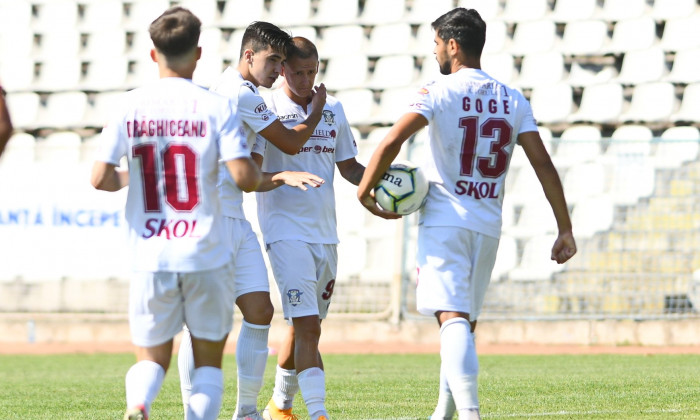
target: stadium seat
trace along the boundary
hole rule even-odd
[[[579,63],[574,61],[571,64],[566,82],[574,87],[587,87],[593,85],[607,83],[615,80],[618,75],[618,72],[614,64],[603,64]]]
[[[341,102],[348,120],[351,125],[364,125],[369,123],[371,119],[377,112],[378,105],[374,102],[374,94],[370,89],[360,88],[358,89],[343,90],[336,93],[335,97]]]
[[[492,54],[504,51],[508,51],[511,42],[509,37],[507,24],[503,21],[495,21],[487,23],[486,34],[486,39],[483,51],[484,54]]]
[[[294,37],[298,36],[303,37],[307,39],[315,44],[317,43],[317,31],[316,27],[308,25],[302,26],[296,26],[289,28],[282,28],[283,30],[287,30],[290,34],[290,35]]]
[[[658,40],[656,34],[656,25],[654,21],[651,17],[645,15],[641,17],[625,19],[617,22],[614,27],[610,43],[605,48],[605,52],[616,54],[624,54],[632,51],[649,49],[657,44]]]
[[[682,50],[675,53],[671,70],[663,80],[678,84],[688,84],[700,82],[700,48],[693,48],[695,49]]]
[[[392,124],[398,120],[404,113],[408,111],[408,105],[413,101],[417,94],[417,89],[414,87],[397,87],[383,90],[380,95],[378,113],[370,120],[375,123],[386,124]]]
[[[694,83],[686,86],[684,90],[679,111],[671,115],[671,121],[676,122],[700,122],[700,115],[697,110],[700,109],[700,83]]]
[[[509,235],[502,234],[500,238],[494,267],[491,274],[491,281],[494,282],[500,281],[503,277],[507,277],[508,272],[517,265],[518,259],[517,239]]]
[[[237,63],[240,57],[240,53],[242,41],[245,30],[244,28],[240,28],[234,30],[229,36],[228,40],[225,40],[225,45],[222,46],[223,51],[222,54],[223,56],[232,60],[232,62]],[[318,49],[318,43],[317,46]],[[320,55],[320,49],[319,52]]]
[[[82,76],[82,65],[77,57],[70,58],[57,56],[41,62],[40,71],[36,83],[32,88],[43,91],[60,91],[73,90],[78,88],[80,84]]]
[[[533,199],[524,203],[516,223],[510,228],[504,231],[509,235],[519,239],[523,239],[531,237],[535,235],[555,233],[557,225],[549,202],[545,199]],[[536,186],[540,186],[539,181]]]
[[[381,57],[377,60],[373,71],[367,83],[367,87],[378,90],[411,86],[416,79],[418,73],[415,66],[414,57],[411,55],[397,55],[393,56],[385,56]]]
[[[30,57],[24,58],[14,58],[0,61],[0,81],[7,92],[19,92],[36,89],[35,80],[35,63],[34,59]]]
[[[39,122],[41,127],[56,129],[76,129],[84,126],[84,119],[88,113],[88,97],[86,93],[81,91],[70,91],[50,94],[46,101],[46,106],[40,115]]]
[[[605,192],[607,180],[605,166],[598,162],[578,163],[568,168],[562,181],[568,204],[573,205],[586,201],[592,197],[601,195]]]
[[[29,165],[33,164],[35,157],[35,137],[27,132],[15,131],[6,145],[2,155],[0,158],[0,168],[5,169],[9,167],[15,168],[24,166],[25,168]]]
[[[126,56],[116,54],[112,56],[106,56],[93,59],[88,63],[85,78],[81,84],[81,88],[88,91],[122,90],[126,88],[129,66],[129,62]]]
[[[505,84],[510,84],[517,79],[517,72],[514,58],[509,52],[505,52],[501,53],[487,54],[482,55],[481,62],[482,69],[493,78]],[[437,69],[439,70],[437,64],[434,64]]]
[[[209,55],[205,57],[204,56],[199,60],[193,76],[193,82],[204,87],[208,87],[212,85],[212,83],[218,79],[223,71],[226,67],[222,56],[218,54],[213,55]]]
[[[550,280],[553,274],[563,270],[564,266],[550,260],[552,246],[557,236],[548,234],[535,236],[527,240],[523,248],[523,253],[517,266],[509,272],[509,279],[513,281],[543,281]]]
[[[599,128],[593,125],[571,125],[562,131],[556,152],[551,156],[557,167],[567,167],[578,164],[593,161],[601,155],[601,142],[602,136]]]
[[[2,61],[4,62],[16,59],[29,58],[34,54],[34,32],[26,27],[22,28],[17,27],[11,31],[7,30],[0,32],[0,56],[3,57]]]
[[[490,24],[499,19],[502,12],[502,1],[484,0],[458,0],[458,7],[463,7],[469,9],[476,9],[482,18]]]
[[[338,26],[331,26],[322,30],[320,40],[317,45],[319,55],[323,58],[331,58],[348,54],[362,54],[366,51],[366,47],[368,40],[365,35],[363,27],[359,25],[342,25]]]
[[[127,19],[123,26],[127,29],[137,31],[147,31],[150,23],[165,11],[170,5],[169,0],[135,0],[130,2],[127,15]]]
[[[417,56],[422,56],[432,51],[434,47],[434,31],[430,23],[423,23],[418,26],[415,38],[413,40],[413,44],[411,48],[412,53]]]
[[[147,30],[138,30],[140,31],[135,31],[128,34],[128,44],[127,55],[131,58],[136,60],[149,59],[150,61],[150,51],[153,47],[153,43]]]
[[[393,22],[401,21],[405,15],[406,9],[405,0],[366,0],[359,19],[360,23],[367,25],[374,25]]]
[[[422,85],[430,81],[431,81],[444,76],[440,72],[439,66],[434,55],[430,54],[425,56],[421,58],[420,65],[420,73],[418,77],[417,84]],[[483,59],[482,61],[482,69],[483,67]]]
[[[500,19],[510,22],[519,23],[527,21],[533,21],[543,19],[549,11],[549,5],[547,0],[505,0],[504,10],[500,17]]]
[[[332,91],[347,89],[364,87],[368,74],[368,59],[366,55],[360,54],[349,54],[330,58],[324,73],[323,81],[328,89]]]
[[[547,84],[557,83],[563,80],[565,76],[565,66],[564,59],[561,53],[553,51],[531,54],[524,56],[522,60],[520,73],[516,83],[521,88],[531,88]]]
[[[555,23],[550,20],[538,20],[536,21],[525,21],[517,25],[513,34],[513,41],[509,48],[509,52],[517,56],[523,56],[529,54],[550,51],[556,46],[556,32]]]
[[[532,90],[530,98],[534,116],[540,123],[547,124],[555,124],[565,122],[567,118],[572,112],[574,107],[572,87],[565,83],[556,83],[551,85],[542,85],[537,87]]]
[[[222,31],[220,28],[212,27],[202,29],[200,36],[198,45],[202,48],[202,57],[211,56],[218,56],[222,54],[226,45]]]
[[[32,7],[32,3],[28,1],[0,1],[0,26],[3,30],[3,32],[12,33],[17,30],[21,29],[26,31],[29,30],[33,18]]]
[[[378,24],[372,28],[369,37],[369,41],[367,45],[366,54],[371,56],[397,55],[410,53],[413,43],[412,29],[408,23],[397,22],[397,23]]]
[[[576,238],[586,239],[590,238],[599,232],[609,231],[613,224],[614,219],[615,207],[610,197],[604,195],[589,198],[574,205],[571,213],[571,217],[574,234]]]
[[[620,205],[631,205],[636,203],[639,199],[651,196],[654,190],[655,184],[655,169],[652,163],[635,160],[624,160],[612,166],[612,170],[611,185],[608,194],[613,203]]]
[[[522,206],[529,202],[540,200],[546,200],[543,190],[533,168],[529,165],[523,165],[517,172],[512,182],[511,186],[506,193],[514,206]]]
[[[660,47],[665,51],[679,51],[689,49],[700,48],[700,11],[689,16],[667,20],[665,25],[663,34],[660,41]]]
[[[311,0],[271,0],[270,9],[266,19],[280,26],[307,25],[310,19],[311,13]]]
[[[605,45],[609,42],[607,24],[602,20],[583,20],[567,23],[564,29],[560,50],[563,54],[573,56],[589,56],[600,55],[603,50]]]
[[[678,102],[675,95],[674,86],[668,82],[652,82],[635,86],[629,108],[619,116],[621,122],[661,123],[668,122],[671,116],[678,108]]]
[[[340,237],[340,242],[338,246],[338,261],[337,265],[339,276],[346,278],[355,278],[360,277],[366,265],[368,252],[367,247],[367,240],[359,235],[353,235],[347,234]],[[358,211],[350,212],[345,212],[342,205],[337,207],[337,215],[339,221],[345,221],[350,217],[354,217]],[[360,211],[364,211],[363,207]],[[341,281],[340,277],[337,281]],[[339,222],[339,227],[342,225]]]
[[[81,35],[74,27],[60,27],[55,29],[37,32],[39,38],[38,47],[34,53],[34,57],[40,59],[51,59],[55,58],[76,59],[82,47]]]
[[[604,83],[606,84],[593,85],[586,87],[583,91],[580,104],[579,109],[566,119],[570,122],[615,123],[622,111],[625,104],[622,85],[618,83]]]
[[[672,168],[677,167],[686,162],[691,162],[696,160],[700,147],[700,130],[692,126],[675,126],[667,129],[661,134],[660,139],[656,145],[656,149],[653,155],[654,159],[654,165],[658,168]]]
[[[656,21],[662,21],[689,16],[695,12],[697,8],[697,0],[654,0],[651,15]]]
[[[122,0],[84,0],[80,2],[84,8],[80,25],[81,31],[92,33],[108,33],[114,30],[119,30],[125,22],[124,7]]]
[[[601,18],[607,21],[617,21],[635,18],[649,14],[649,9],[646,0],[604,0],[603,6],[600,14]]]
[[[623,160],[646,161],[651,153],[651,143],[653,139],[653,134],[650,128],[646,126],[637,124],[630,124],[620,126],[613,131],[610,139],[610,143],[603,155],[603,161],[615,165]]]
[[[414,24],[420,24],[428,20],[427,17],[434,17],[432,20],[453,9],[453,0],[413,0],[410,11],[405,16],[404,21]]]
[[[319,0],[316,14],[314,15],[312,20],[315,25],[324,26],[328,25],[332,26],[348,24],[353,24],[357,22],[359,15],[359,5],[357,1],[347,1],[339,2],[336,0]]]
[[[575,21],[585,20],[593,18],[595,14],[599,12],[596,0],[557,0],[554,5],[554,8],[549,18],[556,22],[563,23],[569,23]]]
[[[36,128],[38,123],[38,118],[41,107],[41,100],[40,95],[35,92],[18,92],[14,93],[8,93],[6,97],[7,106],[13,126],[15,130],[30,130]]]
[[[126,83],[127,87],[130,88],[138,87],[157,80],[159,76],[157,64],[152,61],[149,56],[146,56],[137,60],[130,61],[129,66],[129,72]]]
[[[76,0],[51,0],[49,1],[41,1],[33,2],[32,6],[33,14],[32,29],[39,31],[49,31],[54,32],[57,28],[57,22],[60,22],[60,27],[65,28],[76,28],[78,24],[79,9]]]
[[[84,119],[86,127],[95,127],[97,128],[105,126],[115,114],[121,109],[124,96],[124,91],[108,91],[106,92],[99,92],[95,94],[92,105],[88,110],[88,114]]]
[[[375,127],[370,130],[365,140],[358,142],[358,150],[357,161],[365,165],[367,165],[371,156],[378,145],[384,138],[391,128],[387,126],[382,127]]]
[[[206,28],[218,23],[220,18],[218,6],[216,0],[176,0],[175,3],[180,6],[187,8],[199,18],[202,23],[202,27]]]
[[[81,138],[78,133],[71,131],[57,131],[51,133],[44,138],[36,141],[36,157],[37,161],[56,164],[65,167],[79,163],[80,157]]]
[[[219,22],[219,26],[227,28],[244,28],[254,21],[259,21],[263,19],[265,13],[264,0],[227,0],[225,3],[221,18]]]
[[[517,145],[513,148],[513,153],[509,164],[509,168],[516,169],[529,165],[528,159],[523,149]],[[544,126],[539,126],[538,129],[539,134],[547,152],[551,154],[553,149],[552,145],[553,141],[553,136],[552,131],[548,128]]]
[[[126,54],[127,50],[127,35],[125,31],[119,28],[113,28],[105,31],[96,30],[87,34],[85,46],[81,53],[81,57],[89,60],[98,57],[107,57]]]

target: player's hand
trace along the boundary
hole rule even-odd
[[[559,264],[563,264],[564,263],[574,256],[577,251],[575,240],[571,231],[564,232],[560,232],[552,248],[551,259],[555,261]]]
[[[312,110],[321,110],[325,104],[327,95],[326,89],[325,85],[322,83],[317,86],[312,90],[313,94],[311,103],[312,107]]]
[[[313,188],[317,188],[324,184],[325,180],[317,176],[317,175],[306,172],[285,171],[279,174],[280,177],[284,182],[287,185],[298,188],[305,191],[308,190],[307,185]]]
[[[362,195],[358,194],[358,198],[361,204],[373,214],[377,216],[381,217],[385,219],[398,219],[402,217],[400,214],[382,209],[377,203],[374,196],[374,191],[370,191],[370,193],[366,195]]]

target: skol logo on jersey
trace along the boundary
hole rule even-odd
[[[161,236],[168,240],[176,238],[181,238],[185,237],[192,238],[199,238],[200,236],[196,231],[197,220],[170,220],[164,219],[152,218],[147,220],[144,227],[145,231],[141,236],[146,239],[156,236],[161,237]]]
[[[489,198],[498,198],[499,194],[497,188],[498,184],[495,182],[482,182],[461,180],[456,183],[455,194],[460,195],[469,195],[476,199]]]
[[[304,292],[301,291],[297,289],[291,289],[287,291],[288,300],[291,305],[294,306],[301,304],[301,297]]]
[[[334,118],[335,114],[331,112],[333,111],[327,110],[323,110],[322,113],[324,120],[325,123],[331,125],[331,124],[335,124]]]

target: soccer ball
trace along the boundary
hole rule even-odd
[[[423,172],[419,167],[409,161],[394,162],[374,188],[376,202],[385,210],[392,211],[402,215],[406,215],[417,211],[423,204],[427,195],[429,187],[429,183]]]

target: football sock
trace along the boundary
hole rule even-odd
[[[311,420],[315,420],[322,415],[329,417],[325,407],[325,374],[323,370],[317,367],[311,367],[297,374],[298,385],[310,416]]]
[[[194,359],[191,339],[191,335],[186,327],[183,331],[178,352],[178,368],[180,379],[180,385],[184,411],[187,412],[192,388],[192,377],[194,370]]]
[[[438,400],[436,408],[431,416],[431,420],[435,420],[452,419],[456,409],[453,397],[448,385],[446,376],[444,370],[444,365],[441,365],[440,374],[440,387]]]
[[[258,325],[249,323],[244,320],[241,327],[236,346],[236,358],[238,373],[238,394],[236,411],[237,415],[248,414],[257,411],[257,399],[263,383],[263,377],[267,361],[268,353],[268,336],[270,325]]]
[[[203,366],[196,369],[195,370],[192,380],[192,393],[189,401],[189,405],[186,418],[189,420],[217,420],[222,402],[224,383],[223,373],[221,369],[210,366]]]
[[[470,325],[465,318],[452,318],[442,324],[440,338],[441,352],[441,370],[445,373],[460,419],[471,417],[463,417],[463,413],[476,411],[477,417],[479,408],[477,379],[478,373],[478,361]]]
[[[165,374],[165,371],[159,364],[152,361],[145,360],[137,362],[128,371],[125,378],[126,398],[127,408],[131,408],[143,404],[147,414],[150,413],[151,404],[155,399],[161,388]]]
[[[276,370],[275,386],[272,398],[278,409],[285,410],[292,407],[295,394],[299,391],[299,386],[295,369],[289,370],[283,368],[277,365]]]

